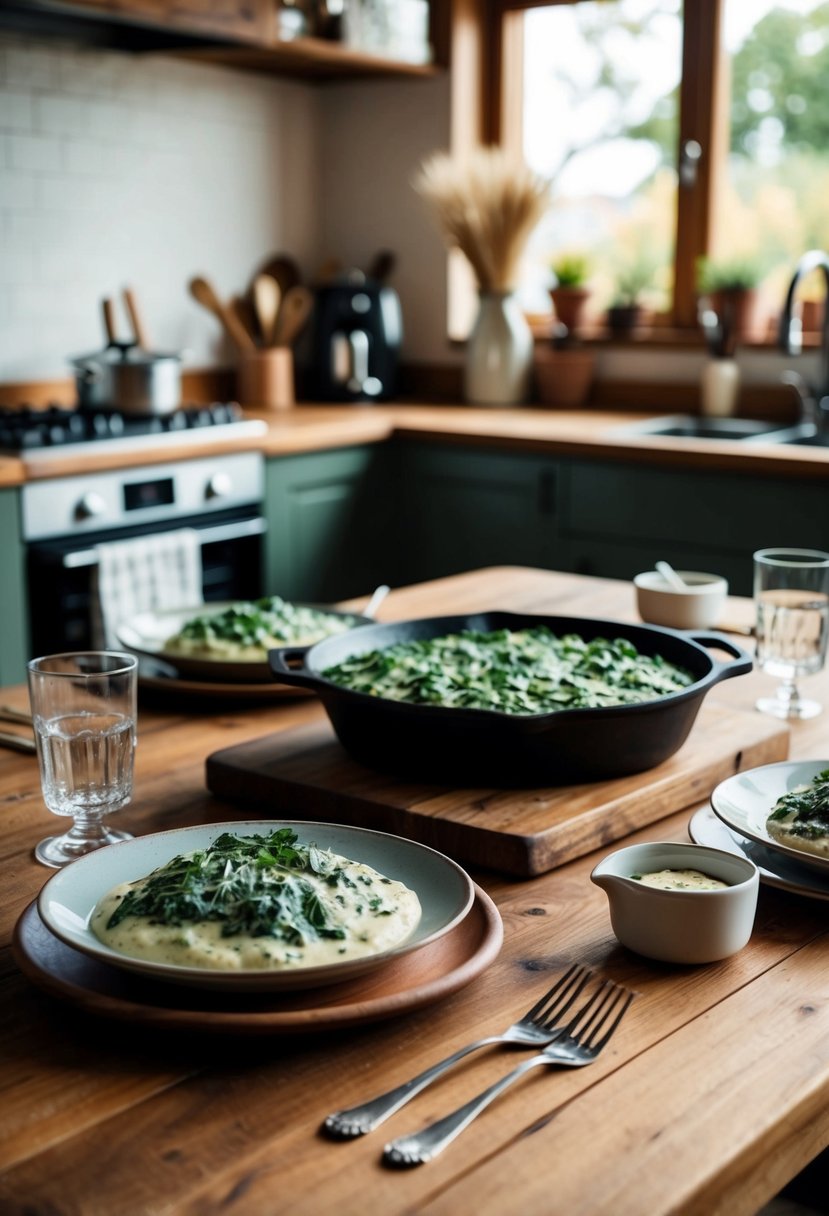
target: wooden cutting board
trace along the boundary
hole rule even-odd
[[[789,729],[778,720],[707,701],[703,704],[688,740],[670,760],[647,772],[599,783],[535,789],[451,788],[402,782],[356,763],[340,746],[327,719],[215,752],[207,760],[207,786],[217,797],[258,807],[270,818],[281,816],[371,828],[406,837],[440,850],[460,862],[519,877],[532,877],[617,840],[676,811],[705,801],[716,784],[738,771],[788,758]]]

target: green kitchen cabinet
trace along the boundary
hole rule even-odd
[[[0,489],[0,560],[3,564],[0,585],[0,682],[7,684],[23,682],[26,677],[26,661],[30,657],[27,618],[26,571],[25,552],[21,538],[20,501],[19,491],[14,488]]]
[[[407,581],[418,581],[492,565],[524,565],[551,568],[557,566],[558,467],[555,461],[529,454],[481,450],[450,445],[407,443],[400,450],[401,474],[397,492],[403,494],[402,547]]]
[[[391,570],[397,514],[397,497],[390,484],[393,452],[382,445],[367,445],[270,459],[266,466],[266,492],[265,591],[300,600],[333,601],[370,592],[376,584],[396,582],[396,570]]]
[[[752,595],[752,552],[761,547],[790,546],[825,549],[829,548],[829,480],[763,477],[716,470],[689,470],[618,463],[579,460],[566,463],[562,470],[562,552],[566,554],[566,570],[626,580],[663,558],[678,568],[707,570],[727,577],[733,594]]]

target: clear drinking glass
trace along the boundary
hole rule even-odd
[[[801,698],[796,682],[801,677],[817,673],[825,664],[829,631],[829,553],[807,549],[770,549],[758,550],[754,555],[754,599],[756,611],[757,664],[765,672],[782,680],[775,697],[761,697],[757,702],[757,709],[780,718],[810,719],[823,709],[818,701]]]
[[[133,767],[136,732],[136,657],[116,652],[80,652],[41,657],[28,662],[28,683],[44,802],[54,814],[73,817],[73,826],[64,834],[43,839],[34,851],[39,861],[56,868],[107,844],[131,838],[130,834],[107,827],[103,818],[130,802],[133,788]]]

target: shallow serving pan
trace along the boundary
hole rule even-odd
[[[676,752],[688,736],[706,692],[719,681],[751,671],[752,658],[728,638],[713,631],[683,633],[669,629],[597,619],[491,612],[373,625],[321,641],[308,648],[288,647],[270,651],[269,664],[276,680],[312,690],[320,697],[341,743],[354,758],[367,766],[415,780],[519,786],[595,780],[627,775],[652,768]],[[626,638],[644,655],[657,655],[692,672],[695,682],[679,692],[641,704],[523,716],[494,711],[414,705],[347,690],[328,680],[320,673],[345,659],[406,641],[426,639],[464,630],[487,632],[500,629],[516,630],[544,625],[557,635],[573,633],[585,638]],[[706,647],[718,649],[733,657],[724,661],[714,657]]]

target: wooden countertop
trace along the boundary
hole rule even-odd
[[[138,439],[128,455],[100,450],[80,456],[67,449],[65,457],[38,463],[36,457],[0,457],[0,486],[20,485],[29,480],[81,474],[114,468],[165,463],[186,458],[256,448],[271,457],[363,444],[382,443],[391,437],[498,449],[701,469],[724,469],[745,474],[824,478],[829,470],[829,450],[777,445],[746,445],[737,441],[700,441],[617,434],[619,427],[652,416],[644,412],[595,410],[563,411],[538,408],[485,409],[480,407],[403,404],[385,406],[301,405],[287,411],[247,414],[267,421],[269,430],[261,439],[232,439],[219,444],[177,444],[171,436],[169,446],[142,448]]]
[[[251,1216],[395,1213],[553,1216],[751,1215],[829,1143],[829,948],[825,903],[762,885],[754,933],[747,948],[723,963],[691,968],[650,963],[623,950],[611,932],[605,895],[588,880],[597,853],[525,882],[475,872],[505,921],[502,953],[481,976],[442,1003],[389,1021],[316,1037],[220,1038],[141,1032],[137,1026],[87,1017],[34,988],[18,971],[8,946],[15,922],[50,874],[33,860],[32,847],[57,824],[41,803],[35,760],[5,751],[0,759],[0,848],[5,863],[0,918],[2,940],[3,1028],[0,1062],[0,1207],[9,1212],[71,1212],[89,1216],[224,1213]],[[517,1058],[500,1049],[475,1055],[372,1134],[351,1142],[328,1142],[317,1130],[326,1114],[400,1082],[468,1040],[505,1027],[548,987],[552,976],[577,959],[640,993],[612,1044],[588,1070],[536,1071],[507,1094],[435,1162],[411,1171],[392,1171],[379,1164],[383,1143],[452,1109],[511,1069]],[[204,783],[205,758],[212,751],[322,717],[323,710],[311,700],[233,709],[209,702],[195,715],[169,700],[160,710],[141,706],[134,803],[118,816],[119,825],[136,833],[243,817],[237,808],[209,796]],[[498,607],[635,619],[631,585],[540,571],[514,569],[476,572],[392,592],[380,614],[387,619]],[[825,755],[829,673],[807,681],[827,706],[822,717],[791,726],[792,756]],[[748,710],[773,681],[756,672],[717,686],[710,697]],[[628,839],[686,839],[690,808]],[[3,689],[3,702],[26,706],[24,688]]]

